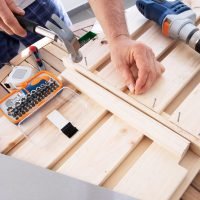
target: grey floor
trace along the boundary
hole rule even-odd
[[[94,14],[91,9],[88,5],[86,5],[74,10],[68,13],[71,19],[73,24],[76,23],[83,21],[90,18],[94,17]],[[136,0],[124,0],[125,4],[125,7],[126,9],[134,5]]]

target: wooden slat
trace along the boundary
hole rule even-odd
[[[140,96],[135,96],[134,98],[139,101],[158,112],[159,113],[161,113],[167,106],[185,86],[199,71],[200,69],[200,63],[199,65],[200,58],[198,54],[193,50],[189,47],[184,44],[181,44],[176,47],[162,62],[162,64],[166,67],[166,71],[165,72],[148,92]],[[155,105],[154,103],[155,98],[157,100]]]
[[[152,141],[146,137],[144,137],[140,143],[137,146],[128,156],[126,159],[113,173],[102,185],[102,186],[107,188],[113,190],[113,189],[121,180],[126,174],[132,167],[143,154],[149,147],[152,143]]]
[[[16,125],[15,125],[9,121],[8,120],[5,116],[1,116],[0,119],[0,125],[1,129],[0,134],[0,151],[1,153],[5,153],[15,146],[18,142],[24,138],[24,136],[21,131],[21,130],[18,129]]]
[[[82,29],[81,30],[75,31],[74,34],[79,38],[85,35],[86,33],[86,31]]]
[[[44,61],[55,69],[60,72],[64,71],[65,68],[62,61],[56,57],[51,53],[50,53],[43,48],[43,49],[40,50],[40,52],[41,56]],[[67,53],[66,56],[67,58]]]
[[[182,200],[199,200],[200,198],[200,192],[196,190],[196,189],[191,186],[190,186],[185,193],[182,198]]]
[[[33,131],[29,137],[29,141],[25,142],[11,151],[9,154],[10,155],[16,158],[21,159],[46,168],[54,165],[67,151],[87,133],[101,118],[105,115],[106,111],[88,98],[81,94],[82,99],[87,103],[88,107],[87,114],[85,111],[83,114],[83,105],[80,101],[80,98],[75,98],[70,102],[67,103],[57,110],[62,113],[64,117],[72,122],[76,125],[79,131],[75,136],[70,139],[63,134],[61,134],[59,130],[48,120],[44,121],[40,126]]]
[[[31,55],[30,54],[30,53],[28,48],[25,49],[17,56],[10,61],[10,63],[14,65],[18,65],[22,62]],[[52,42],[52,40],[48,38],[44,38],[33,44],[35,46],[39,49],[43,48],[46,45]]]
[[[148,116],[144,114],[125,102],[114,95],[105,90],[101,87],[90,81],[76,72],[70,69],[66,69],[62,74],[63,78],[64,78],[83,92],[87,95],[93,99],[103,107],[107,109],[117,116],[121,119],[125,121],[131,126],[145,133],[146,136],[155,141],[172,152],[176,155],[178,159],[182,158],[185,154],[187,150],[189,143],[188,141],[177,135],[172,131],[163,126]]]
[[[195,187],[200,193],[200,173],[199,171],[198,175],[197,175],[192,183],[192,186]]]
[[[0,99],[1,99],[7,95],[8,93],[6,89],[1,85],[0,86]]]
[[[109,58],[109,49],[108,44],[103,44],[102,46],[101,41],[104,40],[105,40],[105,36],[103,34],[99,34],[101,35],[98,35],[96,40],[92,40],[81,48],[81,52],[82,52],[84,58],[82,62],[80,62],[80,65],[85,68],[92,71],[94,70],[106,60]],[[134,7],[127,10],[126,13],[127,18],[131,19],[131,18],[135,20],[128,20],[128,22],[129,32],[133,35],[134,35],[140,31],[145,27],[146,27],[148,23],[146,19],[141,15],[135,6]],[[54,51],[53,49],[49,49],[47,50],[51,52]],[[59,53],[55,53],[56,57],[58,55],[59,57]],[[85,57],[87,61],[85,63]]]
[[[177,124],[185,130],[194,135],[198,137],[200,137],[200,124],[199,126],[200,118],[200,84],[198,84],[196,88],[194,90],[184,101],[176,110],[173,114],[171,118],[172,121]]]
[[[174,159],[173,155],[161,147],[154,143],[149,148],[139,159],[133,166],[125,176],[114,189],[116,191],[132,196],[136,198],[145,200],[149,200],[149,198],[156,200],[161,200],[159,199],[165,200],[169,199],[176,190],[186,176],[187,170],[178,165]]]
[[[8,76],[12,69],[12,67],[8,65],[5,65],[4,67],[0,69],[0,74],[1,74],[0,78],[0,82],[2,82],[2,80],[3,80]]]
[[[183,159],[180,163],[181,166],[185,168],[188,172],[185,178],[179,187],[173,195],[170,200],[176,200],[181,198],[181,197],[187,189],[192,182],[195,176],[196,176],[200,169],[200,157],[195,154],[191,151],[189,150],[185,157]]]
[[[46,68],[46,70],[52,73],[57,76],[60,74],[57,70],[52,67],[44,61],[43,62]],[[36,66],[35,59],[36,58],[34,58],[31,56],[27,58],[26,61],[27,62],[33,66]]]
[[[61,98],[54,100],[47,104],[42,109],[41,107],[40,112],[38,112],[31,117],[32,121],[31,122],[26,120],[27,123],[23,124],[23,125],[21,128],[11,123],[5,116],[1,118],[0,122],[0,126],[4,127],[2,129],[0,144],[0,146],[1,152],[5,153],[6,152],[12,148],[21,140],[25,138],[25,134],[27,134],[38,127],[38,125],[42,123],[41,119],[45,118],[45,117],[51,110],[55,108],[56,109],[62,106],[65,100],[68,99],[69,96],[70,98],[71,93],[62,93],[62,97],[62,98]],[[64,98],[64,101],[63,99],[61,99]]]
[[[80,30],[84,28],[90,27],[95,23],[96,19],[97,18],[90,18],[92,19],[85,20],[78,23],[72,25],[70,28],[73,32]]]
[[[114,116],[112,116],[107,122],[96,131],[92,137],[76,151],[58,171],[59,172],[91,183],[97,185],[99,185],[107,179],[110,175],[136,146],[141,140],[143,136],[142,134],[127,125],[119,119]]]

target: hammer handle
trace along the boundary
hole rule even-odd
[[[37,26],[39,26],[37,23],[24,17],[24,16],[15,15],[15,16],[19,22],[22,27],[28,31],[35,33],[35,30]]]

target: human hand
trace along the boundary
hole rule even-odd
[[[145,93],[149,89],[150,89],[153,84],[157,79],[165,70],[163,66],[157,61],[153,52],[149,47],[142,43],[138,42],[132,40],[127,36],[122,35],[112,41],[110,45],[111,47],[111,55],[112,61],[122,75],[127,86],[131,92],[137,95]]]
[[[1,29],[7,33],[7,34],[12,35],[16,34],[17,35],[23,37],[25,37],[27,33],[26,32],[21,26],[15,17],[14,14],[23,15],[25,14],[24,10],[20,9],[22,8],[17,7],[13,0],[0,0],[0,29]]]

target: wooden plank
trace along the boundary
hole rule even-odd
[[[200,127],[199,123],[200,119],[200,112],[199,114],[200,106],[200,100],[199,102],[200,96],[200,84],[197,85],[197,86],[192,92],[183,102],[176,110],[172,115],[170,120],[178,125],[185,130],[197,137],[200,137]]]
[[[44,61],[43,62],[46,68],[46,70],[52,73],[57,76],[61,73],[55,69],[47,63]],[[26,61],[27,62],[33,66],[36,66],[35,59],[31,56],[27,58]]]
[[[0,74],[1,74],[0,78],[0,82],[1,82],[8,76],[12,69],[13,68],[9,65],[5,65],[4,67],[0,69]]]
[[[21,128],[13,124],[5,117],[1,117],[0,122],[0,126],[4,127],[2,129],[0,144],[0,148],[1,152],[5,153],[9,151],[11,149],[20,141],[26,137],[25,134],[27,134],[31,131],[37,128],[42,122],[41,118],[42,119],[46,117],[45,116],[53,109],[56,109],[60,107],[64,104],[66,99],[71,96],[71,92],[70,94],[66,93],[62,93],[62,98],[57,98],[57,99],[50,102],[44,107],[40,109],[40,112],[38,112],[31,117],[32,121],[26,120],[26,122]]]
[[[83,36],[87,33],[84,29],[80,29],[82,30],[75,31],[74,34],[79,38]]]
[[[56,57],[51,53],[50,53],[43,48],[43,49],[40,50],[40,52],[41,56],[44,61],[55,69],[59,72],[65,71],[64,70],[65,68],[62,61]],[[66,57],[68,56],[66,53]]]
[[[134,35],[135,35],[143,29],[150,23],[138,10],[136,6],[134,6],[130,8],[125,11],[125,15],[128,28],[128,30],[131,36],[134,37]]]
[[[0,151],[1,153],[5,153],[15,146],[16,144],[24,138],[24,136],[21,131],[21,130],[18,129],[17,126],[10,122],[5,116],[1,116],[0,119],[0,125],[1,129],[0,134]]]
[[[98,104],[107,109],[114,114],[131,126],[142,132],[144,132],[146,136],[155,141],[176,155],[178,159],[181,159],[185,154],[189,146],[189,142],[162,125],[156,121],[155,121],[150,117],[139,111],[130,105],[109,92],[105,90],[101,87],[92,82],[78,73],[70,69],[66,69],[62,74],[63,77],[73,85],[75,85],[79,90],[83,92],[90,97],[95,100]]]
[[[28,48],[25,49],[17,56],[13,58],[10,62],[10,63],[14,65],[18,65],[22,62],[31,55],[30,54],[30,53]],[[52,42],[52,40],[48,38],[44,38],[33,44],[35,46],[39,49],[43,48],[46,45]]]
[[[153,117],[156,120],[160,122],[165,126],[184,137],[190,141],[192,142],[191,147],[191,148],[196,154],[200,155],[200,140],[197,140],[195,136],[192,135],[180,128],[180,127],[169,121],[169,117],[166,117],[164,116],[157,113],[152,110],[139,102],[135,99],[128,95],[124,92],[116,88],[109,84],[108,84],[101,78],[95,74],[85,69],[86,68],[79,67],[79,65],[72,63],[66,62],[64,59],[64,64],[67,68],[71,68],[76,70],[76,71],[89,79],[95,83],[101,86],[105,89],[109,91],[113,94],[114,94],[121,99],[122,99],[126,102],[135,107],[149,116]]]
[[[144,104],[150,108],[154,109],[156,112],[161,113],[169,104],[176,96],[189,82],[199,71],[200,69],[200,65],[199,63],[200,59],[199,54],[198,54],[192,49],[184,44],[179,44],[162,62],[162,64],[166,67],[166,71],[165,72],[157,81],[150,90],[146,93],[142,95],[138,96],[134,96],[134,98]],[[154,104],[155,98],[156,100],[156,104]]]
[[[96,131],[92,137],[76,151],[58,171],[59,172],[91,183],[97,185],[99,185],[107,179],[111,174],[121,163],[127,156],[136,146],[142,139],[143,135],[136,130],[127,125],[115,116],[112,116],[107,122]]]
[[[199,171],[200,169],[200,157],[195,154],[191,151],[189,150],[186,155],[180,163],[181,166],[185,168],[188,172],[185,178],[179,187],[176,191],[171,198],[171,200],[175,200],[180,199],[189,186],[192,182],[195,177]]]
[[[200,192],[200,173],[199,171],[198,175],[197,175],[192,183],[192,186],[195,188]]]
[[[154,143],[153,143],[143,155],[139,159],[128,172],[125,176],[114,189],[114,190],[134,197],[140,199],[146,200],[150,198],[156,200],[161,200],[159,199],[165,200],[169,199],[176,190],[186,176],[187,172],[184,168],[178,165],[174,159],[173,155],[161,147]]]
[[[8,92],[1,84],[0,87],[0,99],[1,99],[7,95],[8,93]]]
[[[104,187],[113,190],[113,189],[121,180],[131,168],[143,154],[149,147],[152,143],[152,141],[146,137],[145,136],[142,140],[136,147],[128,156],[124,162],[115,170],[112,174],[102,185]]]
[[[190,186],[184,194],[182,198],[182,200],[199,200],[200,198],[200,192],[196,190],[196,189],[191,186]]]
[[[94,22],[95,24],[96,18],[90,18],[92,19],[85,20],[78,23],[72,25],[70,28],[73,32],[83,29],[89,27],[93,26]]]
[[[92,71],[94,70],[109,58],[109,49],[108,44],[103,44],[102,46],[101,41],[104,40],[105,40],[105,36],[103,34],[99,34],[96,40],[92,40],[81,48],[81,52],[82,52],[84,58],[80,64],[83,67],[87,69]],[[127,23],[130,32],[132,36],[136,35],[136,34],[144,29],[149,23],[139,12],[135,6],[134,7],[129,9],[126,11],[126,15],[127,19],[135,19],[133,20],[128,20]],[[49,52],[53,51],[53,50],[49,49],[48,48]],[[54,55],[59,56],[58,52]],[[86,57],[86,62],[85,60]],[[95,48],[95,52],[94,50]]]
[[[70,102],[68,102],[58,109],[57,110],[62,113],[64,117],[72,122],[80,130],[75,136],[70,139],[60,132],[49,120],[45,120],[40,126],[33,131],[29,137],[29,141],[27,141],[18,146],[8,154],[12,156],[46,168],[50,168],[74,145],[105,115],[106,111],[88,98],[83,95],[80,95],[83,101],[87,102],[88,107],[87,114],[85,111],[83,114],[83,105],[80,101],[80,98],[75,98]],[[36,142],[39,141],[39,143]]]

